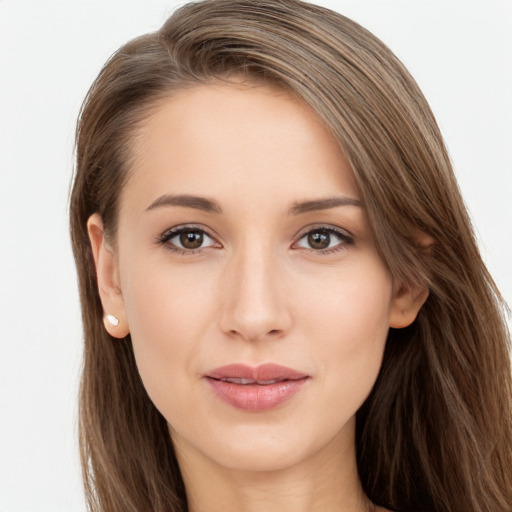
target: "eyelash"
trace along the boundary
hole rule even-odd
[[[319,255],[329,255],[347,249],[348,246],[354,245],[354,238],[346,231],[329,226],[323,225],[316,225],[314,226],[310,226],[298,236],[297,241],[292,245],[295,245],[309,235],[316,232],[320,232],[332,235],[339,239],[339,243],[333,247],[324,249],[303,248],[303,249]]]
[[[335,228],[331,226],[318,225],[309,227],[306,231],[299,235],[292,247],[309,235],[315,232],[320,232],[337,237],[341,241],[332,248],[321,249],[301,248],[307,251],[321,255],[325,255],[332,254],[347,248],[347,246],[354,245],[354,240],[352,236],[346,232]],[[214,246],[215,244],[208,246],[195,249],[187,249],[179,247],[169,241],[183,233],[192,232],[199,232],[211,239],[214,240],[214,237],[210,236],[206,230],[198,226],[192,225],[185,225],[169,229],[157,238],[157,243],[165,247],[169,250],[180,255],[193,255],[201,253],[205,249]]]
[[[165,231],[161,236],[157,237],[157,242],[171,251],[183,255],[187,255],[198,254],[202,252],[210,246],[197,248],[198,249],[187,249],[179,247],[169,241],[183,233],[192,232],[199,232],[211,239],[214,240],[214,237],[210,236],[207,231],[200,227],[195,225],[182,225]]]

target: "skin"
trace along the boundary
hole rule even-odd
[[[104,324],[113,337],[131,336],[139,371],[150,398],[167,420],[186,487],[190,511],[350,511],[375,510],[363,494],[357,474],[354,442],[355,414],[369,393],[379,372],[388,329],[410,325],[426,297],[426,291],[394,283],[375,245],[363,205],[351,204],[292,214],[289,209],[301,202],[334,197],[361,199],[350,167],[336,140],[308,106],[279,89],[234,81],[200,86],[172,93],[145,122],[133,143],[135,162],[121,196],[117,240],[109,242],[103,237],[101,218],[96,214],[89,219],[88,228],[97,268],[99,289],[105,312],[117,316],[119,325]],[[241,411],[217,398],[203,377],[206,372],[233,362],[255,366],[272,361],[310,375],[301,392],[275,409],[263,412]],[[206,232],[201,250],[177,249],[179,235],[161,242],[162,235],[171,228],[191,225]],[[223,213],[209,212],[187,206],[160,204],[147,209],[164,194],[200,196],[215,201]],[[312,247],[307,233],[318,233],[319,227],[337,230],[342,236],[328,233],[329,248]]]

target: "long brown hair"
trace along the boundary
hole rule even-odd
[[[71,198],[71,233],[78,272],[85,338],[84,363],[80,394],[80,445],[85,487],[90,511],[100,512],[186,511],[185,492],[166,423],[147,396],[137,371],[129,336],[122,343],[110,337],[102,326],[102,310],[86,224],[88,217],[98,211],[109,236],[115,239],[119,194],[131,165],[130,141],[142,121],[158,106],[158,99],[171,96],[173,90],[221,79],[232,73],[243,73],[251,80],[269,82],[293,92],[312,107],[335,135],[353,168],[381,255],[397,281],[428,286],[430,294],[416,321],[409,328],[389,332],[382,368],[373,391],[357,414],[357,457],[359,474],[365,492],[374,503],[399,511],[489,512],[512,511],[512,390],[509,345],[503,302],[482,261],[439,129],[424,97],[405,68],[386,46],[358,24],[325,8],[293,0],[207,0],[186,5],[177,10],[159,31],[137,38],[119,49],[104,66],[85,99],[77,126],[76,169]],[[428,248],[418,242],[421,234],[434,241]]]

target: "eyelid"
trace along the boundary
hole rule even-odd
[[[167,245],[168,249],[191,254],[196,253],[211,247],[221,247],[221,246],[216,237],[209,232],[204,226],[196,224],[184,224],[180,225],[174,226],[166,230],[160,235],[156,237],[156,242],[161,245]],[[214,242],[213,244],[195,249],[188,249],[169,243],[170,240],[175,237],[186,231],[199,231],[203,233]]]
[[[292,248],[297,245],[299,241],[312,232],[317,231],[325,231],[338,237],[341,241],[340,243],[333,247],[322,249],[317,249],[301,247],[298,247],[298,249],[320,254],[328,254],[346,248],[346,246],[354,245],[354,238],[352,234],[346,230],[329,224],[313,224],[301,229],[298,234],[294,238],[295,240],[292,245]]]
[[[189,254],[194,254],[211,247],[222,248],[222,244],[218,241],[218,237],[212,235],[206,227],[199,224],[185,224],[172,227],[166,230],[160,235],[156,237],[156,242],[161,245],[166,245],[171,250]],[[295,248],[299,241],[312,232],[322,230],[334,235],[340,239],[340,243],[333,247],[322,249],[316,249],[303,247],[299,247],[299,249],[319,254],[328,254],[345,248],[350,245],[354,245],[354,237],[350,232],[342,228],[328,224],[312,224],[301,229],[294,237],[294,241],[291,248]],[[188,249],[169,243],[171,239],[179,235],[183,232],[196,230],[202,232],[214,242],[210,245],[193,249]]]

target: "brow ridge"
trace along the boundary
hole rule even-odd
[[[176,206],[196,209],[210,213],[222,214],[222,210],[219,204],[215,201],[204,197],[185,194],[175,195],[163,194],[150,204],[146,210],[149,211],[154,209],[172,206]],[[348,206],[363,207],[360,200],[342,196],[333,197],[295,202],[288,211],[289,215],[298,215],[309,212],[335,208],[341,206]]]
[[[289,215],[297,215],[314,211],[329,209],[341,206],[349,206],[362,207],[362,203],[360,200],[343,196],[336,196],[338,197],[333,197],[295,202],[289,210]]]
[[[177,195],[163,194],[150,204],[145,210],[148,211],[163,207],[176,206],[196,209],[211,213],[222,214],[222,209],[216,201],[203,197],[185,194]]]

